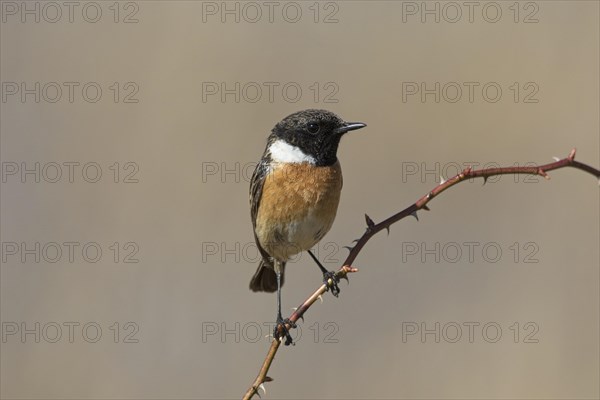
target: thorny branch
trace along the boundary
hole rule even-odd
[[[550,179],[546,172],[566,167],[572,167],[590,173],[600,180],[600,170],[574,160],[576,149],[573,149],[567,157],[545,165],[535,166],[492,168],[477,170],[473,170],[470,166],[450,179],[444,180],[437,186],[410,206],[381,222],[376,224],[369,216],[365,214],[367,226],[366,230],[353,247],[349,247],[350,252],[343,265],[336,273],[336,279],[347,279],[347,274],[359,271],[350,265],[352,264],[366,243],[376,234],[384,229],[388,231],[391,225],[408,216],[413,216],[417,219],[417,210],[429,210],[427,205],[432,199],[451,187],[467,179],[483,178],[485,183],[489,177],[493,176],[511,174],[521,174],[538,175]],[[266,375],[284,336],[279,339],[274,339],[271,343],[269,350],[258,375],[243,397],[244,400],[250,399],[257,393],[260,398],[259,388],[265,391],[264,383],[274,380]],[[312,305],[317,300],[335,283],[330,278],[325,285],[325,282],[297,308],[289,318],[290,323],[286,324],[286,329],[292,329],[296,323]]]

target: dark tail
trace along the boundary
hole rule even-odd
[[[257,292],[277,292],[277,277],[274,268],[272,264],[268,263],[264,260],[261,260],[257,269],[255,273],[250,282],[249,286],[252,291]],[[285,263],[281,263],[281,284],[283,287],[284,279]]]

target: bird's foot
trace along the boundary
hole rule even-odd
[[[284,319],[279,315],[277,318],[277,323],[274,329],[273,335],[276,339],[281,341],[285,336],[285,345],[287,346],[291,344],[294,345],[292,337],[286,325],[290,325],[290,328],[295,328],[296,324],[289,319],[288,318]]]
[[[336,297],[338,297],[340,290],[338,284],[340,281],[340,279],[334,271],[327,271],[323,273],[323,281],[326,286],[327,286],[328,290],[331,289],[331,293]],[[331,279],[331,284],[330,282]]]

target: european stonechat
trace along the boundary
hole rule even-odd
[[[310,249],[322,239],[332,226],[338,207],[342,185],[342,171],[336,154],[341,137],[347,132],[365,127],[364,123],[344,121],[333,113],[325,110],[310,109],[291,114],[275,125],[268,139],[266,149],[252,176],[250,187],[251,216],[255,240],[262,259],[249,285],[252,291],[277,292],[277,324],[284,324],[281,313],[281,290],[286,262],[294,255],[307,250],[323,273],[326,280],[332,276],[318,261]],[[291,343],[291,337],[285,329],[286,344]],[[331,290],[336,296],[339,290],[336,283]]]

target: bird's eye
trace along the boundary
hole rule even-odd
[[[307,129],[311,134],[315,134],[319,131],[320,127],[318,123],[312,122],[311,122],[307,124]]]

